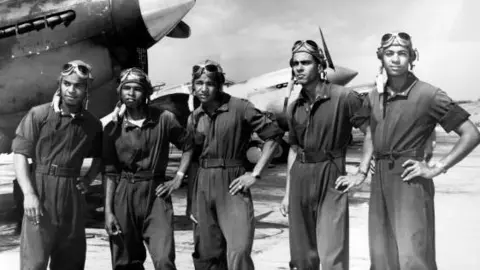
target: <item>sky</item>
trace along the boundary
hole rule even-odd
[[[375,54],[381,36],[385,33],[393,31],[403,31],[412,35],[413,45],[419,50],[419,61],[415,64],[414,72],[419,78],[440,88],[457,100],[480,100],[479,77],[477,69],[480,62],[480,16],[476,15],[480,7],[480,0],[407,0],[401,1],[367,0],[197,0],[196,4],[183,20],[191,27],[191,36],[187,39],[165,38],[149,49],[149,73],[153,82],[164,82],[168,85],[184,83],[190,80],[191,66],[205,59],[220,61],[228,79],[240,81],[269,72],[288,67],[291,47],[294,41],[301,39],[312,39],[321,44],[318,27],[321,27],[335,65],[347,67],[360,73],[349,85],[358,85],[373,82],[380,64]]]

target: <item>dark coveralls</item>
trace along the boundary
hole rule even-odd
[[[193,255],[195,269],[200,270],[226,269],[233,270],[248,270],[255,269],[250,255],[253,243],[254,231],[254,215],[253,204],[250,191],[238,193],[232,196],[229,192],[229,186],[233,180],[243,175],[245,170],[242,164],[246,154],[247,146],[254,131],[264,140],[280,138],[284,133],[273,118],[255,108],[253,104],[247,101],[222,93],[220,98],[222,104],[213,115],[208,115],[200,105],[191,115],[188,122],[188,129],[192,130],[195,146],[201,148],[199,166],[193,198],[192,213],[198,222],[194,227],[194,233],[195,251]]]
[[[36,172],[32,176],[33,186],[37,193],[43,212],[39,225],[33,225],[29,219],[25,217],[23,221],[21,236],[21,269],[46,269],[50,257],[50,269],[84,269],[86,250],[84,215],[85,204],[84,197],[76,187],[76,180],[80,173],[83,160],[86,156],[101,157],[102,139],[102,123],[89,112],[85,111],[74,117],[57,113],[47,103],[32,108],[23,119],[16,130],[16,136],[12,144],[13,152],[32,158]]]
[[[291,177],[289,199],[289,217],[291,261],[289,266],[293,269],[310,270],[319,269],[320,263],[323,270],[340,269],[349,269],[349,231],[348,196],[335,189],[335,182],[339,176],[345,175],[345,156],[348,144],[351,138],[352,127],[359,127],[354,117],[356,112],[362,105],[362,99],[357,93],[327,82],[321,86],[321,91],[314,103],[310,104],[303,89],[298,99],[288,109],[289,137],[290,145],[299,147],[297,157],[292,166],[290,173]]]
[[[149,108],[148,114],[141,128],[125,119],[117,125],[111,121],[104,129],[103,156],[105,164],[105,173],[118,181],[113,200],[113,211],[120,225],[122,234],[110,237],[110,243],[113,269],[144,269],[143,264],[146,258],[146,251],[143,243],[146,243],[156,269],[176,269],[174,261],[175,257],[173,223],[173,210],[171,197],[156,197],[155,190],[159,184],[164,182],[169,152],[169,142],[173,143],[178,149],[188,150],[191,145],[185,130],[176,119],[173,113],[168,111],[154,108]]]
[[[375,91],[370,93],[365,103],[361,113],[367,116],[370,122],[376,161],[376,170],[372,177],[369,213],[369,233],[371,264],[371,270],[432,270],[437,269],[435,258],[434,187],[433,180],[417,177],[407,182],[402,181],[401,175],[405,169],[402,165],[407,159],[423,160],[425,145],[438,122],[448,133],[468,119],[469,115],[466,111],[453,102],[443,91],[429,84],[418,80],[413,74],[409,73],[406,91],[398,94],[390,94],[386,90],[382,95]]]

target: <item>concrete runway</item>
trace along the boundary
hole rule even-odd
[[[436,240],[437,260],[439,269],[458,269],[471,270],[480,269],[480,260],[478,244],[480,240],[480,213],[478,209],[480,202],[480,148],[476,148],[473,153],[446,174],[435,178],[436,188],[435,204],[436,208]],[[279,213],[278,208],[284,193],[285,175],[286,165],[278,165],[267,170],[264,177],[252,190],[257,220],[253,254],[256,269],[288,269],[289,256],[288,231],[288,220]],[[360,189],[350,196],[350,257],[350,269],[357,270],[369,268],[367,221],[369,186],[367,181]],[[191,254],[193,250],[193,242],[190,222],[185,216],[185,187],[173,194],[175,217],[176,263],[178,269],[193,269]],[[87,229],[88,239],[86,269],[110,269],[110,256],[108,243],[100,214],[90,221]],[[4,213],[0,218],[0,264],[2,269],[19,269],[19,237],[13,235],[13,224]],[[13,176],[13,166],[7,163],[0,166],[0,209],[7,209],[11,196],[11,180]],[[437,147],[435,151],[434,160],[445,154],[451,147],[457,137],[454,133],[447,135],[442,131],[437,134]],[[350,164],[347,169],[352,172],[359,157],[359,147],[355,146],[349,151],[347,160]],[[173,158],[170,163],[169,172],[173,173],[178,163],[178,153],[174,153]],[[149,258],[145,264],[146,269],[154,269]]]

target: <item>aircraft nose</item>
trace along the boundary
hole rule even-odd
[[[138,47],[149,48],[166,35],[173,37],[188,37],[190,32],[189,27],[185,23],[181,22],[182,18],[191,10],[195,3],[195,0],[116,0],[112,1],[112,21],[116,37],[124,44],[129,44]]]
[[[355,78],[358,74],[358,72],[348,68],[338,66],[333,70],[329,68],[326,70],[327,74],[327,77],[330,82],[341,85],[345,85]]]
[[[190,10],[195,5],[195,0],[138,0],[142,18],[149,33],[152,39],[158,41],[172,30]]]

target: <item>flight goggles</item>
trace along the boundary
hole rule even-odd
[[[63,66],[62,73],[60,74],[64,76],[69,75],[74,71],[82,78],[86,79],[86,78],[90,79],[94,79],[91,73],[91,66],[81,61],[71,61]]]
[[[126,80],[130,75],[133,77],[128,80],[137,80],[141,81],[143,80],[150,84],[151,84],[150,80],[147,74],[142,70],[134,67],[135,68],[130,68],[125,70],[121,73],[120,82],[122,82]]]
[[[204,70],[209,71],[207,72],[223,73],[223,70],[220,65],[211,63],[212,62],[208,62],[208,63],[198,65],[194,65],[192,69],[193,74],[200,73],[200,74],[204,72]]]
[[[396,39],[400,45],[405,46],[412,46],[411,36],[408,34],[404,32],[394,32],[392,33],[387,33],[382,36],[381,41],[381,47],[384,47],[389,46],[395,42]]]
[[[303,47],[309,51],[313,52],[317,52],[318,50],[318,46],[315,41],[309,40],[297,40],[294,44],[292,48],[292,53],[298,52],[302,47]]]

